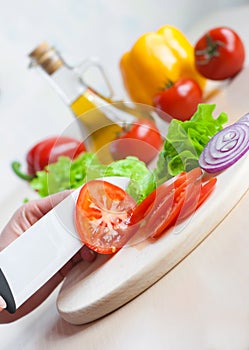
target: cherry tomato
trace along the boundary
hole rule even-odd
[[[154,122],[147,119],[140,119],[135,122],[126,126],[124,126],[123,131],[110,145],[110,151],[112,156],[114,160],[117,160],[125,158],[128,156],[134,156],[138,158],[143,162],[148,163],[157,156],[162,145],[162,138],[159,131]]]
[[[52,137],[45,139],[41,141],[31,148],[27,154],[26,159],[28,167],[28,173],[31,175],[35,175],[37,171],[43,170],[48,164],[53,163],[57,161],[58,157],[62,156],[66,156],[72,159],[76,158],[78,155],[86,150],[84,143],[72,138],[68,137],[61,137]]]
[[[221,80],[233,77],[235,75],[242,69],[245,59],[245,49],[242,40],[236,32],[230,28],[226,27],[217,27],[210,30],[199,39],[195,45],[194,49],[196,70],[205,77],[212,80]]]
[[[86,183],[82,188],[76,203],[75,216],[75,223],[76,229],[83,243],[95,251],[102,254],[113,254],[123,247],[134,232],[134,226],[129,226],[129,220],[136,203],[124,190],[108,182],[100,180],[93,180]]]
[[[166,113],[160,116],[168,122],[172,118],[178,119],[184,121],[190,119],[197,109],[198,104],[202,102],[202,91],[200,87],[197,82],[191,79],[186,78],[182,78],[174,83],[168,88],[159,92],[153,99],[154,106],[159,109]]]

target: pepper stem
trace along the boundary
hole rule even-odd
[[[34,176],[24,173],[19,169],[21,169],[21,165],[20,162],[16,161],[12,162],[11,166],[15,174],[22,179],[26,181],[30,181],[29,182],[34,178]]]

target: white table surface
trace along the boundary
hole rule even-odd
[[[102,319],[84,326],[73,326],[68,324],[59,317],[56,308],[56,298],[58,289],[34,312],[15,323],[0,326],[1,350],[24,349],[113,349],[117,350],[130,349],[184,350],[188,349],[219,350],[249,350],[249,255],[248,214],[249,196],[247,195],[222,224],[196,249],[188,257],[157,283],[141,295],[117,311]],[[9,30],[9,36],[0,35],[2,50],[0,60],[1,65],[0,78],[0,106],[2,123],[0,130],[1,164],[0,181],[2,185],[1,194],[1,207],[0,230],[15,208],[20,205],[23,198],[35,196],[27,186],[13,175],[9,165],[12,160],[18,159],[23,160],[27,148],[38,139],[50,134],[61,133],[72,122],[72,116],[45,80],[39,76],[37,72],[27,70],[27,53],[47,35],[45,39],[60,43],[60,48],[66,52],[69,59],[76,60],[80,52],[82,58],[82,42],[77,50],[75,40],[70,43],[70,31],[65,31],[64,41],[51,25],[38,36],[37,30],[30,34],[28,38],[19,43],[18,38],[29,29],[23,22],[21,16],[15,15],[15,25],[20,31],[18,36],[5,17],[3,22]],[[224,11],[205,18],[195,24],[189,32],[190,39],[195,40],[199,34],[216,25],[228,25],[234,28],[243,38],[248,51],[249,45],[249,5],[238,9]],[[121,95],[120,77],[114,76],[114,87]],[[118,52],[113,55],[113,64],[117,65],[117,56],[124,48],[118,43]],[[127,49],[132,36],[128,36],[123,44]],[[146,22],[134,31],[145,30]],[[90,13],[88,19],[93,20],[94,14]],[[36,20],[39,20],[39,9]],[[114,20],[121,20],[120,16]],[[35,23],[36,17],[31,19]],[[162,21],[162,15],[158,22]]]

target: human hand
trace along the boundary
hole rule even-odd
[[[72,192],[68,190],[40,199],[33,200],[23,205],[16,211],[3,230],[0,236],[0,250],[2,250],[17,238],[60,202],[68,196]],[[42,303],[58,285],[64,278],[69,271],[79,262],[83,260],[90,262],[94,260],[96,256],[94,252],[85,246],[83,246],[77,254],[69,261],[41,288],[24,303],[13,315],[4,310],[6,306],[4,299],[0,296],[0,319],[0,323],[7,323],[16,320],[30,312]]]

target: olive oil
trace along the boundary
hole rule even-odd
[[[88,142],[92,151],[96,152],[104,147],[109,143],[114,140],[121,131],[121,126],[111,120],[106,116],[104,110],[104,106],[108,103],[98,97],[94,92],[89,89],[87,89],[84,93],[75,100],[70,106],[70,107],[75,115],[83,124],[89,135]],[[91,110],[91,113],[88,112]]]

